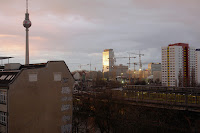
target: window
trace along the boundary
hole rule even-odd
[[[8,75],[2,75],[0,78],[0,80],[4,80],[7,76]]]
[[[61,72],[55,72],[54,75],[54,81],[61,81]]]
[[[6,125],[7,123],[7,113],[5,112],[0,112],[0,124]]]
[[[5,91],[0,91],[0,103],[6,103],[7,99],[7,92]]]
[[[37,74],[29,74],[29,80],[30,82],[34,82],[37,81]]]
[[[11,75],[7,76],[6,80],[11,80],[16,76],[14,75]]]

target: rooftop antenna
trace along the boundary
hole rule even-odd
[[[25,20],[23,21],[23,25],[26,29],[26,44],[25,59],[25,65],[28,65],[29,63],[29,29],[31,26],[31,21],[29,20],[28,5],[28,0],[26,0],[26,7]]]

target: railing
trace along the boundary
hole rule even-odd
[[[185,110],[191,110],[200,112],[200,88],[189,88],[181,87],[183,88],[171,87],[163,87],[153,86],[155,87],[149,86],[127,86],[122,89],[116,90],[102,90],[102,92],[100,92],[96,93],[96,92],[81,94],[75,94],[77,95],[87,97],[100,99],[104,99],[106,98],[105,94],[109,94],[109,97],[113,97],[111,98],[114,99],[130,103],[138,104],[147,106],[151,106],[171,108]]]
[[[116,91],[116,90],[111,93],[113,94],[112,96],[116,98],[122,99],[130,101],[148,103],[154,104],[171,105],[179,107],[183,107],[187,109],[189,108],[198,109],[199,109],[200,112],[200,88],[189,88],[165,87],[160,87],[154,86],[156,87],[144,86],[127,86],[121,91]]]

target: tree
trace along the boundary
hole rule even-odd
[[[195,87],[196,85],[195,70],[194,66],[193,68],[192,66],[191,75],[191,87]]]
[[[179,87],[183,87],[183,78],[182,69],[179,69],[178,78],[178,85]]]
[[[158,78],[155,80],[155,84],[160,84],[161,83],[159,78]]]

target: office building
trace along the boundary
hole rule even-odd
[[[114,53],[113,49],[105,49],[103,53],[103,72],[112,72],[114,65],[114,59],[115,61],[114,57]]]
[[[3,133],[68,133],[72,132],[72,105],[72,89],[74,82],[74,80],[69,70],[64,61],[48,61],[50,62],[39,64],[31,64],[27,65],[13,64],[9,64],[5,65],[4,70],[0,72],[0,132]]]

